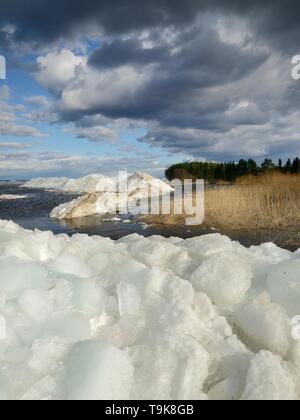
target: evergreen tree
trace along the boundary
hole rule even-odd
[[[300,161],[298,157],[293,161],[291,168],[291,173],[294,174],[298,174],[300,171]]]
[[[261,166],[261,167],[263,171],[273,170],[275,167],[274,163],[273,163],[272,159],[265,159]]]
[[[248,166],[249,174],[256,175],[257,175],[258,171],[258,166],[257,164],[253,159],[249,159],[248,162]]]
[[[260,166],[252,159],[247,160],[241,159],[238,163],[234,162],[217,163],[211,162],[187,162],[174,165],[166,170],[166,175],[167,179],[172,180],[176,178],[183,179],[204,179],[208,181],[213,181],[222,180],[231,182],[236,180],[239,177],[250,174],[255,176],[262,172],[278,170],[284,173],[300,174],[300,160],[297,156],[292,162],[289,158],[284,166],[282,159],[279,158],[278,165],[275,165],[271,159],[265,159]]]
[[[291,159],[288,159],[284,168],[284,172],[286,173],[290,173],[291,172],[292,162],[291,164]]]

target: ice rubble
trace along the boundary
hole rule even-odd
[[[123,180],[115,179],[111,178],[101,179],[97,185],[89,185],[90,188],[84,187],[87,192],[89,188],[94,190],[95,192],[84,195],[68,203],[65,203],[54,208],[50,214],[51,219],[69,219],[85,217],[92,215],[99,214],[103,215],[108,214],[114,214],[120,211],[124,214],[128,213],[135,214],[141,206],[148,211],[148,199],[150,191],[151,197],[155,199],[161,195],[170,194],[174,189],[164,182],[147,174],[141,173],[136,173],[125,179],[125,187],[122,189],[119,182],[123,182]],[[82,187],[84,178],[80,182]],[[63,190],[68,190],[65,186]],[[77,192],[82,191],[78,189]],[[90,176],[89,179],[94,176]]]
[[[86,217],[91,215],[102,214],[104,215],[109,213],[114,215],[116,212],[116,194],[108,193],[88,194],[73,200],[67,203],[62,204],[56,207],[52,210],[50,214],[50,218],[59,220]]]
[[[300,342],[292,338],[292,318],[299,313],[298,286],[300,271],[300,252],[292,253],[269,244],[248,249],[218,234],[183,240],[176,238],[167,239],[155,236],[146,239],[135,234],[116,241],[99,237],[55,235],[49,232],[26,231],[11,222],[0,222],[0,399],[40,400],[45,399],[162,399],[237,400],[284,399],[300,399]]]
[[[52,210],[50,217],[54,219],[68,219],[84,217],[97,214],[101,214],[116,213],[119,209],[124,213],[132,213],[138,207],[134,204],[143,200],[144,206],[148,206],[148,200],[149,192],[151,192],[151,197],[155,198],[165,194],[170,194],[174,189],[165,182],[151,176],[145,173],[138,172],[128,176],[124,173],[114,177],[108,177],[101,174],[94,174],[78,179],[56,178],[41,178],[32,180],[24,184],[23,187],[28,188],[37,188],[62,191],[70,193],[84,194],[84,195],[68,203],[60,205]],[[130,210],[132,206],[133,211]]]

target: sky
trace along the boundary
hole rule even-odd
[[[293,55],[300,54],[300,3],[295,0],[254,0],[250,1],[220,0],[85,0],[26,0],[1,0],[0,31],[0,54],[7,60],[6,80],[0,80],[0,179],[26,179],[36,177],[60,176],[77,177],[92,173],[114,174],[119,170],[148,172],[156,176],[163,176],[164,170],[171,164],[189,160],[225,161],[251,157],[260,162],[266,157],[286,159],[300,155],[300,82],[291,77]]]

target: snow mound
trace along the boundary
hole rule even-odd
[[[297,280],[300,275],[299,252],[282,251],[273,245],[264,245],[248,249],[217,234],[185,240],[155,236],[147,238],[134,234],[117,241],[100,237],[56,235],[50,232],[27,231],[11,222],[0,221],[0,400],[41,400],[136,399],[261,400],[300,399],[300,343],[292,338],[293,318],[298,308],[293,289],[297,297]]]
[[[173,191],[173,188],[167,183],[148,174],[140,172],[136,172],[128,178],[128,189],[129,193],[135,192],[139,185],[142,195],[147,192],[148,195],[148,190],[151,184],[153,195],[157,195],[160,193],[169,193]]]
[[[80,179],[76,181],[72,180],[68,181],[64,187],[64,191],[83,193],[90,193],[70,202],[59,206],[53,209],[50,215],[51,218],[60,220],[84,217],[99,214],[114,214],[120,211],[123,213],[137,213],[141,207],[148,209],[148,198],[150,193],[155,198],[165,194],[169,194],[174,190],[169,185],[147,174],[141,173],[137,173],[124,180],[125,184],[121,186],[122,180],[104,177],[101,175],[93,175]]]
[[[151,182],[154,191],[159,189],[164,192],[169,192],[173,190],[167,183],[142,172],[138,172],[124,178],[125,176],[118,176],[110,177],[100,174],[92,174],[78,179],[58,178],[39,178],[29,181],[22,185],[24,188],[33,188],[53,190],[58,190],[73,193],[88,193],[86,194],[109,192],[119,192],[121,185],[123,186],[124,181],[128,181],[126,187],[130,193],[135,191],[137,183],[144,183],[144,188],[148,188]]]
[[[68,178],[62,177],[60,178],[37,178],[29,181],[22,185],[22,187],[27,188],[45,189],[48,190],[63,190],[65,185],[68,181]]]
[[[86,193],[103,192],[108,190],[112,188],[114,184],[113,183],[113,179],[100,174],[93,174],[82,178],[76,179],[71,179],[67,181],[63,188],[64,191],[75,193]]]
[[[116,213],[116,206],[117,198],[116,194],[110,193],[106,193],[92,194],[83,196],[71,201],[72,202],[65,203],[56,207],[51,211],[50,216],[53,219],[59,219],[57,220],[68,219],[86,217],[91,215],[112,213],[112,214]]]

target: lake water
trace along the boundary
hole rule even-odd
[[[94,216],[78,219],[61,221],[51,220],[49,216],[52,209],[60,204],[67,202],[78,197],[78,195],[23,188],[19,184],[3,183],[0,186],[0,195],[26,196],[27,198],[7,200],[0,200],[0,219],[11,220],[23,227],[29,229],[50,230],[56,233],[65,233],[69,235],[77,233],[85,233],[91,235],[99,235],[116,239],[120,238],[133,233],[137,233],[146,236],[157,234],[165,236],[172,236],[177,235],[181,237],[190,237],[195,236],[195,233],[185,227],[172,228],[166,227],[159,227],[153,228],[141,223],[139,223],[129,216],[122,216],[124,222],[111,222],[103,221],[103,219],[107,220],[107,216]],[[202,228],[197,230],[201,234],[210,232]]]
[[[90,235],[98,235],[116,240],[133,233],[145,236],[158,235],[166,237],[176,236],[184,239],[196,236],[200,236],[206,234],[216,233],[214,229],[201,226],[196,227],[178,226],[159,226],[151,227],[138,222],[133,219],[128,223],[129,216],[123,218],[127,223],[103,221],[103,216],[94,216],[78,219],[59,221],[51,220],[49,216],[52,209],[60,204],[67,202],[78,197],[78,195],[32,189],[22,188],[20,183],[0,182],[0,196],[5,195],[14,195],[22,196],[26,195],[26,198],[11,200],[0,200],[0,219],[11,220],[26,229],[38,229],[44,231],[50,230],[56,234],[64,233],[68,235],[72,235],[78,233],[84,233]],[[238,232],[220,232],[247,246],[258,245],[264,242],[275,241],[268,233],[257,235]],[[299,246],[293,245],[285,247],[292,250],[299,248]]]

